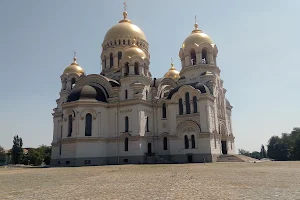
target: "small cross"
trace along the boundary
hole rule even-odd
[[[76,51],[74,51],[74,58],[76,58]]]
[[[127,4],[125,0],[123,4],[124,6],[124,11],[127,11]]]
[[[197,16],[195,14],[195,24],[197,24]]]

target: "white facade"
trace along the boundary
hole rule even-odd
[[[86,75],[81,67],[77,64],[75,56],[73,63],[67,67],[61,77],[62,86],[53,117],[54,126],[52,148],[52,166],[60,166],[101,165],[110,164],[137,163],[156,163],[213,162],[222,154],[235,154],[234,137],[232,133],[231,114],[232,107],[225,97],[226,91],[223,87],[223,82],[220,77],[220,70],[217,65],[216,60],[218,50],[210,37],[201,31],[196,23],[194,29],[184,42],[179,54],[182,65],[181,71],[177,72],[173,66],[163,78],[152,78],[150,70],[150,55],[148,51],[149,45],[142,30],[133,24],[127,18],[127,12],[123,12],[124,18],[107,32],[102,45],[103,49],[101,56],[102,70],[100,74]]]

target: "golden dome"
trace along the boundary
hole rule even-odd
[[[124,19],[120,21],[120,22],[109,29],[105,36],[104,41],[108,40],[109,39],[115,39],[121,36],[133,37],[142,39],[146,41],[146,37],[143,31],[137,26],[131,23],[131,21],[127,19],[127,13],[125,10],[123,14],[124,18]]]
[[[176,70],[173,63],[171,63],[171,67],[168,72],[164,75],[164,78],[170,78],[176,81],[180,78],[179,72],[180,74],[180,72]]]
[[[126,57],[131,58],[133,58],[131,57],[138,56],[142,58],[142,59],[146,58],[146,56],[145,52],[138,47],[134,44],[133,45],[125,50],[123,55],[125,59]]]
[[[182,46],[182,48],[184,48],[188,46],[196,44],[197,45],[202,44],[200,43],[205,43],[214,44],[214,42],[212,40],[206,33],[202,32],[202,30],[198,29],[198,25],[196,22],[195,27],[195,28],[192,32],[185,40]]]
[[[73,60],[73,64],[72,62],[69,66],[65,68],[64,73],[64,74],[69,73],[85,74],[84,73],[83,67],[82,69],[77,63],[76,60],[76,56],[74,56]]]

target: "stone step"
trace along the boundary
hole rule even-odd
[[[218,162],[246,162],[235,155],[220,155],[217,161]]]

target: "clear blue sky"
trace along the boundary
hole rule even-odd
[[[188,0],[184,1],[166,0],[127,0],[129,18],[144,31],[150,44],[151,62],[150,69],[154,77],[161,77],[170,68],[170,58],[173,56],[177,69],[181,69],[178,54],[182,43],[192,30],[194,22],[194,14],[198,16],[199,27],[210,36],[219,48],[218,63],[227,93],[227,97],[233,106],[233,130],[236,137],[236,148],[244,148],[248,150],[258,150],[261,144],[266,144],[270,136],[284,132],[290,132],[293,127],[300,126],[299,112],[300,108],[299,76],[300,72],[300,40],[299,11],[300,1],[294,0],[285,1],[279,0],[254,0],[248,1],[224,0]],[[100,73],[100,62],[101,44],[107,30],[122,18],[123,5],[121,0],[63,0],[40,1],[36,0],[16,1],[0,1],[0,47],[1,75],[0,82],[1,86],[0,115],[0,144],[6,148],[11,148],[13,136],[17,134],[23,138],[25,147],[36,147],[42,144],[50,145],[52,138],[53,126],[51,113],[56,104],[61,85],[60,77],[65,67],[71,63],[74,48],[77,52],[78,63],[85,69],[86,73]]]

